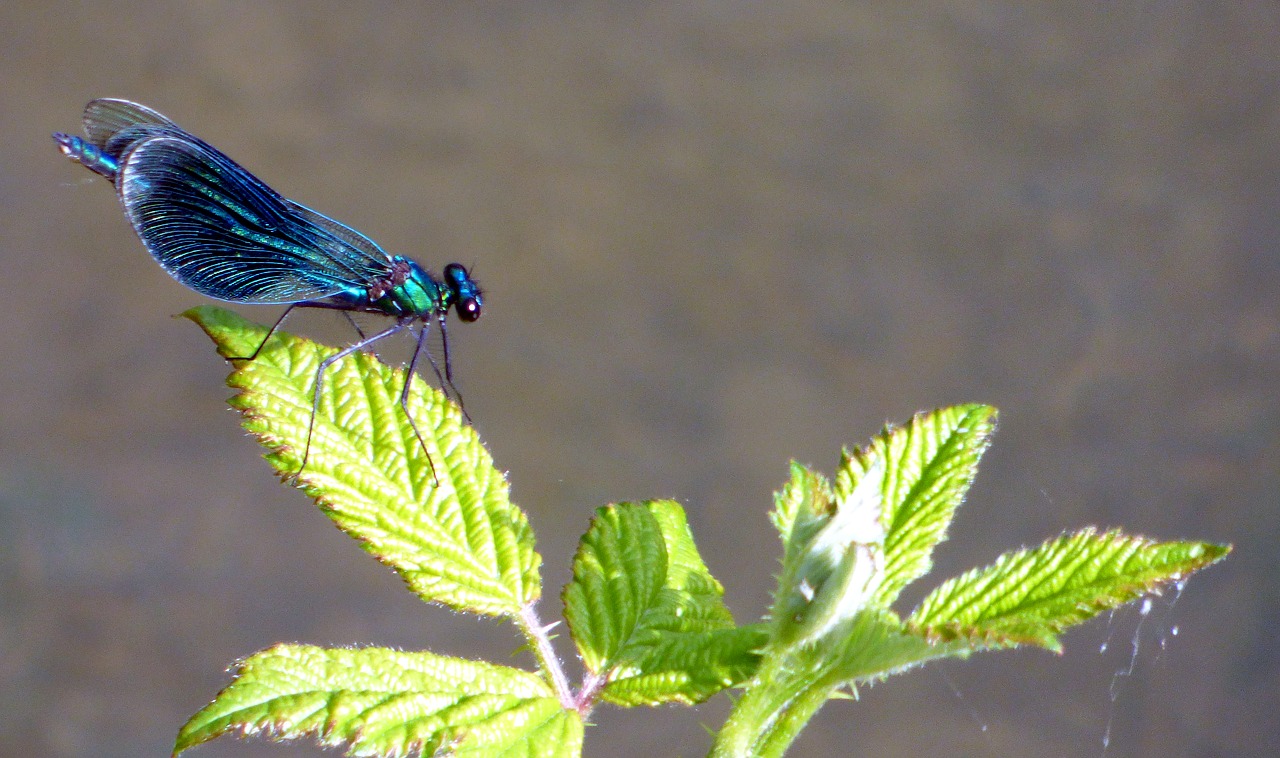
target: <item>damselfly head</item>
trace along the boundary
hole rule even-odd
[[[444,269],[443,273],[444,283],[454,295],[454,303],[459,319],[468,322],[475,322],[482,314],[482,291],[479,285],[471,276],[465,267],[456,263],[450,263]]]

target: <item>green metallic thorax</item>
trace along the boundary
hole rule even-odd
[[[367,295],[370,309],[395,316],[408,317],[422,317],[445,312],[449,307],[450,291],[413,261],[400,256],[394,256],[391,276],[369,288]]]

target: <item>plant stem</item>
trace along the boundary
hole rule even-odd
[[[532,602],[522,607],[518,620],[522,632],[529,643],[541,668],[549,678],[563,707],[567,709],[579,710],[579,706],[570,686],[563,668],[553,648],[548,632],[551,627],[543,626]]]
[[[711,758],[780,758],[812,717],[826,701],[831,691],[830,683],[815,681],[810,672],[798,675],[794,669],[788,672],[782,661],[774,659],[762,665],[718,734],[710,754]]]
[[[575,708],[584,720],[595,706],[596,697],[606,682],[606,677],[596,673],[588,673],[584,679],[583,683],[575,699]]]

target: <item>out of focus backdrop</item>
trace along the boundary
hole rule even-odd
[[[524,663],[509,629],[421,605],[296,492],[277,483],[226,405],[225,366],[196,326],[171,316],[207,300],[170,280],[135,239],[108,184],[59,155],[48,133],[80,130],[81,107],[92,97],[120,96],[156,107],[287,194],[438,270],[450,260],[471,265],[488,293],[486,317],[450,331],[458,384],[477,427],[537,530],[552,617],[576,541],[599,504],[671,496],[686,506],[696,539],[742,622],[764,613],[780,549],[765,514],[792,458],[832,471],[840,450],[921,409],[970,400],[1000,407],[1000,430],[925,588],[1004,551],[1092,523],[1156,537],[1233,541],[1236,553],[1140,618],[1132,608],[1069,633],[1064,656],[1021,650],[923,669],[827,706],[793,749],[796,756],[1272,756],[1280,753],[1280,591],[1275,552],[1280,529],[1280,8],[1268,3],[519,2],[472,4],[161,2],[102,5],[11,0],[0,6],[0,356],[0,755],[166,756],[180,724],[227,682],[227,665],[277,641],[391,645]],[[727,708],[723,697],[696,709],[597,710],[587,756],[701,756]],[[315,756],[320,749],[223,740],[200,749],[200,756]],[[334,314],[306,313],[288,328],[337,344],[353,332]],[[280,309],[239,308],[264,323]]]

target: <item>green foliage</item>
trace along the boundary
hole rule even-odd
[[[305,738],[361,756],[580,756],[585,718],[600,702],[626,706],[700,702],[732,686],[742,690],[710,753],[715,756],[781,756],[814,713],[833,697],[935,659],[1025,644],[1060,651],[1059,635],[1068,628],[1159,589],[1225,557],[1230,547],[1199,542],[1160,542],[1089,528],[1003,555],[990,565],[944,581],[904,621],[891,606],[905,587],[927,573],[994,431],[995,410],[968,404],[916,415],[905,426],[887,428],[862,449],[844,452],[832,480],[795,462],[770,515],[782,543],[781,569],[770,615],[759,621],[737,626],[722,599],[723,589],[704,564],[679,504],[658,500],[601,507],[580,543],[562,599],[572,641],[588,672],[574,690],[535,611],[542,587],[533,535],[523,511],[510,502],[507,482],[457,408],[421,380],[414,381],[407,401],[427,451],[398,403],[405,375],[359,353],[334,364],[315,393],[316,369],[335,350],[277,332],[253,361],[239,360],[227,383],[238,391],[231,401],[279,474],[314,499],[335,524],[397,573],[424,601],[509,620],[522,632],[538,666],[529,670],[421,652],[281,645],[250,656],[236,667],[232,683],[180,731],[174,754],[229,732],[278,740]],[[267,331],[220,308],[197,308],[185,314],[210,334],[224,357],[250,356]]]
[[[738,629],[722,601],[723,589],[701,561],[681,508],[673,501],[653,501],[641,504],[625,503],[601,508],[583,538],[573,565],[573,579],[564,591],[565,618],[589,673],[602,683],[601,698],[619,705],[655,705],[666,702],[696,703],[747,677],[757,661],[752,651],[763,638],[757,628]]]
[[[1104,611],[1111,610],[1151,592],[1159,584],[1208,565],[1227,555],[1226,546],[1191,542],[1156,543],[1144,538],[1127,536],[1115,530],[1099,534],[1095,529],[1087,528],[1075,533],[1061,536],[1038,547],[1006,553],[990,566],[972,570],[948,581],[933,591],[907,620],[913,630],[939,640],[965,639],[975,647],[998,648],[1029,644],[1061,652],[1057,634]]]
[[[429,448],[430,462],[398,402],[405,375],[380,363],[372,355],[358,354],[331,367],[325,374],[308,453],[307,444],[317,367],[336,350],[277,332],[253,361],[239,361],[227,384],[239,392],[229,402],[244,414],[244,426],[270,451],[266,457],[275,470],[309,494],[335,523],[379,560],[392,567],[418,596],[465,612],[511,617],[540,596],[540,556],[534,551],[534,537],[524,513],[510,502],[507,482],[455,405],[416,379],[407,401]],[[223,357],[252,355],[266,335],[266,330],[220,308],[200,307],[185,313],[216,342]]]
[[[403,756],[445,753],[472,756],[572,756],[580,754],[583,725],[577,714],[562,708],[548,682],[531,673],[513,668],[419,652],[402,652],[383,648],[327,649],[301,645],[280,645],[249,657],[236,668],[235,681],[209,705],[190,719],[178,736],[177,751],[196,745],[229,731],[275,738],[311,737],[324,746],[347,745],[351,755]]]

